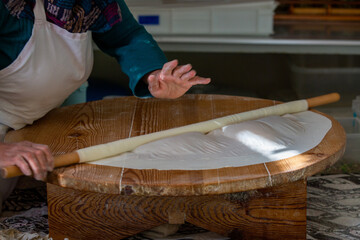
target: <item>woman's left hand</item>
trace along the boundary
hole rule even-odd
[[[190,64],[184,65],[178,65],[178,60],[174,60],[167,63],[165,63],[162,69],[151,72],[146,78],[145,80],[148,84],[149,91],[154,97],[159,98],[163,98],[174,99],[179,97],[186,93],[192,86],[199,84],[207,84],[211,81],[210,78],[205,78],[197,76],[195,71]]]

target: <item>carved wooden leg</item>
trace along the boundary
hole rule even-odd
[[[152,204],[162,207],[156,203],[150,203],[146,204],[143,197],[130,197],[115,195],[80,191],[67,188],[63,188],[49,183],[47,186],[48,197],[49,225],[49,235],[56,240],[59,239],[63,240],[65,236],[70,239],[121,239],[152,228],[167,222],[166,217],[153,214],[157,207]]]
[[[306,239],[306,181],[303,180],[292,183],[283,185],[282,186],[237,193],[221,195],[212,198],[204,197],[200,200],[193,199],[191,206],[186,215],[186,221],[211,231],[230,237],[235,240],[240,239],[242,240],[247,239]]]
[[[299,181],[278,187],[269,188],[246,192],[220,195],[181,197],[151,197],[125,196],[78,191],[48,184],[49,225],[51,238],[62,239],[66,237],[70,239],[121,239],[152,228],[167,222],[180,224],[186,221],[198,226],[223,235],[229,236],[233,239],[306,239],[306,181]]]

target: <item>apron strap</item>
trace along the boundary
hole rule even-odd
[[[35,7],[34,6],[34,11],[35,21],[46,21],[46,16],[44,7],[44,3],[43,1],[45,0],[36,0]]]

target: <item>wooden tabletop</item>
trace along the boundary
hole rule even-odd
[[[34,124],[17,131],[11,131],[6,135],[5,142],[14,142],[26,140],[49,145],[54,155],[64,154],[82,148],[125,138],[141,135],[233,114],[267,106],[274,105],[274,101],[254,98],[218,95],[186,95],[176,100],[142,99],[131,97],[124,97],[91,102],[55,109]],[[332,127],[323,140],[318,146],[298,156],[273,162],[241,167],[233,167],[205,170],[143,170],[85,164],[80,164],[54,170],[48,177],[48,182],[62,186],[80,190],[114,194],[135,195],[147,195],[182,196],[229,193],[251,190],[279,185],[304,179],[325,169],[338,160],[343,154],[345,148],[346,136],[344,131],[340,124],[331,117],[323,114],[332,121]]]

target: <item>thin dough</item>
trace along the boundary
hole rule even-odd
[[[202,133],[204,134],[216,129],[239,122],[262,118],[268,116],[276,115],[280,116],[285,114],[306,111],[308,107],[307,100],[299,100],[292,102],[281,104],[232,115],[207,121],[176,128],[154,133],[121,140],[105,144],[98,145],[78,150],[77,151],[81,162],[87,162],[106,158],[130,151],[141,145],[160,139],[185,133],[196,132]]]
[[[248,121],[223,127],[215,130],[207,134],[196,132],[187,133],[159,140],[140,146],[131,152],[124,153],[114,157],[93,162],[93,164],[139,169],[178,170],[195,170],[214,169],[228,167],[237,167],[269,162],[289,158],[307,151],[318,145],[332,126],[331,121],[325,117],[309,111],[293,114],[289,114],[282,116],[271,116],[256,120]]]

